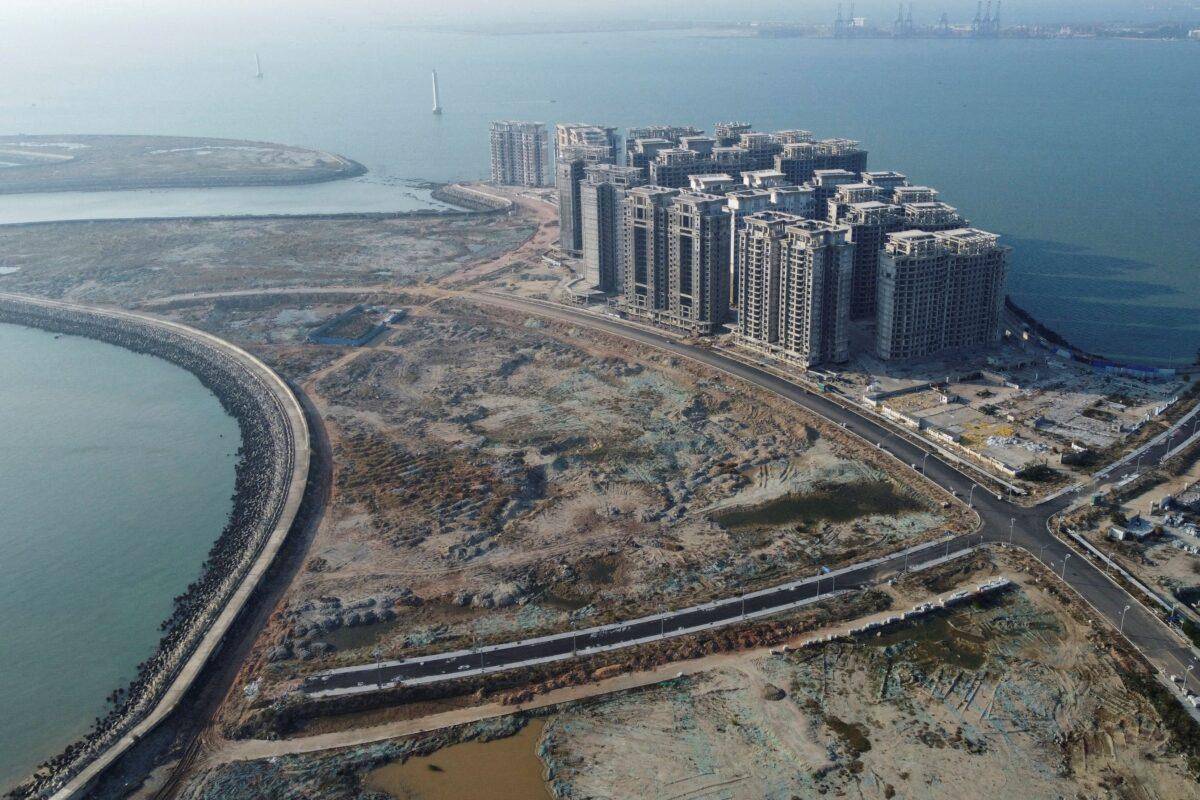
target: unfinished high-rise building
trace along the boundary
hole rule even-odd
[[[615,163],[620,149],[620,137],[615,127],[595,125],[588,123],[559,123],[555,125],[556,143],[556,154],[561,153],[564,148],[579,145],[603,147],[608,149],[608,163]]]
[[[817,220],[800,220],[787,227],[781,255],[780,278],[779,351],[784,359],[808,366],[824,363],[840,363],[849,359],[849,314],[854,245],[850,240],[847,227]]]
[[[668,212],[671,202],[680,193],[677,189],[648,185],[629,188],[626,192],[622,210],[622,247],[623,295],[622,308],[629,315],[654,321],[658,313],[667,310],[667,278],[668,246],[667,226]]]
[[[893,171],[863,171],[862,176],[863,182],[880,187],[890,196],[896,187],[907,185],[907,177],[903,174]]]
[[[734,233],[733,254],[739,310],[736,329],[739,341],[755,349],[768,350],[778,343],[780,289],[780,264],[786,227],[797,220],[796,216],[775,211],[763,210],[745,216]]]
[[[985,347],[999,340],[1008,248],[998,244],[998,236],[974,229],[965,228],[946,231],[903,231],[890,235],[880,259],[877,288],[876,355],[883,360],[909,360],[933,357],[948,352]]]
[[[623,233],[623,205],[626,191],[645,182],[643,171],[639,168],[607,164],[595,164],[585,168],[585,179],[580,187],[581,229],[585,280],[591,286],[609,294],[622,291],[623,272],[621,268]]]
[[[968,222],[957,214],[957,209],[939,201],[907,203],[903,205],[904,215],[904,227],[926,231],[936,231],[949,230],[965,227]]]
[[[874,319],[876,310],[876,286],[880,254],[886,242],[888,235],[901,229],[903,225],[903,215],[901,207],[873,200],[837,207],[836,216],[831,221],[847,226],[850,231],[849,238],[855,245],[851,284],[850,313],[851,319]]]
[[[936,201],[938,194],[936,190],[926,186],[916,186],[901,184],[892,188],[892,202],[898,205],[903,205],[930,202]]]
[[[497,121],[492,123],[490,131],[491,179],[496,184],[538,187],[547,185],[547,134],[544,122]]]
[[[948,350],[963,350],[991,346],[998,342],[1001,334],[1000,321],[1003,310],[1009,248],[999,244],[997,235],[976,229],[962,228],[934,233],[948,253],[947,306],[943,345]]]
[[[560,246],[565,252],[580,255],[583,247],[583,230],[581,196],[581,188],[588,166],[612,163],[613,151],[609,146],[601,144],[572,144],[560,147],[555,166],[555,183],[558,201],[560,226]]]
[[[861,148],[858,142],[846,139],[826,139],[818,141],[799,141],[781,144],[782,151],[774,156],[774,167],[784,173],[790,183],[799,185],[810,181],[817,170],[840,169],[855,173],[862,173],[867,167],[867,152]]]
[[[625,139],[626,165],[645,168],[658,150],[678,146],[683,137],[704,135],[702,130],[689,126],[648,126],[629,128]]]
[[[848,307],[854,246],[845,227],[818,220],[809,220],[775,211],[766,211],[747,216],[739,233],[735,250],[740,296],[737,336],[740,345],[807,368],[825,362],[842,362],[849,358],[849,326]]]
[[[582,123],[560,123],[555,126],[556,153],[555,166],[555,185],[557,190],[560,216],[560,245],[564,251],[574,254],[582,253],[581,187],[587,166],[597,164],[615,164],[621,147],[616,128]]]
[[[741,286],[740,271],[737,252],[737,235],[747,218],[760,212],[771,211],[781,212],[795,217],[812,218],[815,212],[814,190],[810,187],[781,185],[776,181],[779,173],[761,171],[742,173],[747,188],[736,189],[725,194],[726,204],[731,224],[730,282],[732,306],[739,307]]]
[[[728,258],[729,248],[730,222],[723,196],[684,192],[674,197],[668,209],[668,266],[667,309],[659,317],[659,321],[697,335],[708,335],[717,332],[728,319],[730,306]]]
[[[739,122],[719,122],[714,125],[714,134],[719,146],[730,146],[738,143],[742,135],[753,131],[753,127],[751,123]]]

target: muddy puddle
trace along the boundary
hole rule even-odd
[[[931,616],[912,626],[885,633],[881,636],[865,640],[873,646],[884,647],[895,644],[904,650],[906,658],[918,663],[942,663],[972,670],[980,669],[986,661],[989,639],[963,629],[969,622],[968,615],[960,612],[947,616]]]
[[[468,742],[445,748],[429,756],[412,758],[402,764],[390,764],[368,773],[364,782],[367,789],[385,793],[400,800],[551,800],[544,780],[545,768],[537,753],[537,745],[545,724],[544,719],[531,720],[520,732],[512,736],[484,743]]]
[[[810,492],[786,495],[759,505],[723,510],[713,515],[714,521],[727,529],[742,530],[814,523],[819,521],[844,522],[867,516],[882,514],[891,515],[920,510],[922,506],[912,498],[897,492],[893,485],[884,481],[821,485]]]

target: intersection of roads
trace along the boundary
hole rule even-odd
[[[1110,578],[1095,564],[1051,533],[1049,519],[1078,500],[1078,488],[1032,506],[1023,506],[988,490],[955,462],[904,436],[867,413],[753,365],[705,347],[698,347],[645,326],[588,310],[494,294],[473,295],[480,302],[595,329],[692,360],[765,389],[839,425],[894,455],[905,468],[916,463],[928,479],[971,503],[981,522],[979,531],[777,587],[701,605],[605,626],[509,643],[397,661],[382,661],[320,673],[307,679],[303,689],[314,696],[372,691],[396,685],[433,682],[586,655],[777,613],[870,584],[901,571],[922,568],[966,552],[983,541],[1008,543],[1026,550],[1069,585],[1105,620],[1114,626],[1162,672],[1179,676],[1191,690],[1200,694],[1200,677],[1192,673],[1198,656],[1177,632]],[[1114,481],[1135,474],[1142,461],[1153,463],[1168,453],[1169,439],[1148,448],[1136,464],[1122,463],[1106,471],[1105,480]]]

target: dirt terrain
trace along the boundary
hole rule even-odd
[[[994,796],[1008,791],[1022,797],[1183,798],[1200,796],[1195,779],[1197,744],[1183,741],[1161,710],[1160,686],[1107,629],[1095,627],[1081,604],[1059,591],[1046,575],[1024,577],[1030,561],[996,553],[905,578],[887,589],[899,607],[1001,574],[1018,578],[1016,587],[993,597],[932,614],[884,633],[780,652],[763,650],[703,658],[681,678],[609,695],[598,681],[593,699],[583,696],[536,711],[540,739],[524,741],[542,761],[538,764],[504,743],[512,769],[541,770],[551,796],[560,798],[701,797],[740,799],[812,797],[951,798]],[[527,719],[517,715],[331,751],[233,761],[218,759],[201,771],[183,794],[191,800],[297,796],[315,791],[325,798],[359,797],[384,774],[404,775],[391,767],[421,755],[444,772],[445,797],[475,798],[479,793],[453,793],[472,770],[458,741],[486,742],[521,731]],[[390,790],[407,797],[403,777],[393,777]],[[486,746],[474,745],[473,759],[488,761]]]
[[[678,359],[589,331],[475,304],[464,290],[492,289],[548,298],[563,293],[568,273],[554,263],[552,210],[538,199],[515,195],[518,213],[483,217],[117,223],[0,227],[0,289],[140,308],[203,328],[251,349],[303,392],[325,424],[335,463],[331,499],[304,566],[254,647],[209,737],[214,749],[256,709],[286,707],[301,676],[318,669],[370,659],[376,651],[389,658],[586,625],[731,594],[868,557],[974,524],[951,499],[885,454],[772,396]],[[605,698],[586,699],[589,678],[571,685],[580,698],[548,714],[538,748],[558,797],[959,797],[1016,792],[1020,796],[1154,798],[1198,796],[1190,765],[1154,697],[1154,679],[1054,587],[1021,576],[1030,565],[1002,560],[973,574],[915,575],[885,589],[899,606],[1003,571],[1023,584],[1003,598],[923,621],[876,639],[840,642],[783,656],[695,646],[681,658],[725,657],[693,676]],[[362,797],[364,775],[376,767],[467,740],[509,735],[524,723],[520,715],[327,754],[211,765],[183,791],[188,798]],[[399,314],[384,333],[358,348],[311,344],[305,339],[320,324],[357,303]],[[506,699],[465,696],[369,712],[405,718]],[[354,720],[311,721],[301,735],[345,730]]]
[[[1150,703],[1121,681],[1128,664],[1111,652],[1086,623],[1035,587],[1027,586],[997,602],[989,602],[920,623],[911,628],[850,644],[833,644],[791,655],[753,659],[687,682],[564,712],[550,719],[541,745],[558,797],[678,797],[779,798],[818,796],[956,798],[994,796],[1010,790],[1024,797],[1195,797],[1198,788]]]
[[[341,156],[306,148],[262,142],[187,137],[87,135],[0,136],[0,194],[33,192],[126,190],[133,189],[269,185],[312,183],[353,177],[367,172],[362,165]]]
[[[439,277],[515,248],[529,238],[535,228],[520,218],[501,216],[486,218],[447,216],[367,220],[361,218],[188,220],[72,223],[0,226],[0,289],[86,303],[134,307],[176,296],[189,301],[192,293],[244,292],[265,288],[295,288],[401,286]]]
[[[302,385],[324,416],[337,463],[334,497],[301,574],[242,682],[256,681],[259,701],[294,687],[295,677],[315,669],[367,659],[377,645],[388,657],[556,630],[695,602],[891,550],[970,524],[968,517],[939,507],[947,499],[912,473],[889,477],[886,457],[776,399],[659,354],[532,318],[503,316],[445,294],[411,291],[373,296],[408,313],[385,337],[362,349],[297,346],[299,320],[315,321],[327,307],[296,309],[296,298],[276,294],[244,307],[175,307],[173,315],[230,336],[265,341],[272,319],[287,331],[260,353]]]

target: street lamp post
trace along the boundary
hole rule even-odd
[[[1067,566],[1068,561],[1072,555],[1071,553],[1067,553],[1064,558],[1061,579],[1065,581],[1065,574]]]
[[[1012,545],[1013,541],[1014,530],[1015,524],[1015,517],[1010,518],[1010,530],[1009,545]]]
[[[978,484],[973,484],[970,490],[969,495],[968,503],[969,507],[973,508],[973,495],[974,491]]]
[[[1045,549],[1050,545],[1044,543],[1039,550],[1039,561],[1044,561],[1043,557]]]
[[[377,683],[378,688],[382,689],[383,682],[382,677],[381,659],[382,651],[379,645],[376,645],[372,651],[372,655],[374,658],[376,663]]]
[[[1121,615],[1119,629],[1119,633],[1123,634],[1123,629],[1125,618],[1126,613],[1130,608],[1131,606],[1127,604],[1124,607]]]
[[[922,468],[921,470],[924,475],[926,469],[927,461],[931,453],[927,451],[924,456],[922,462]]]

